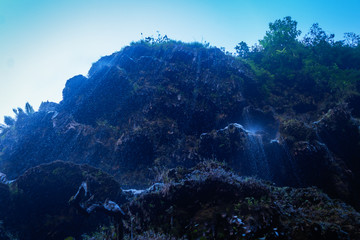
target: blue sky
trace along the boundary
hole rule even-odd
[[[145,36],[156,35],[156,31],[167,35],[171,38],[187,42],[196,41],[208,41],[212,46],[224,47],[231,52],[238,42],[244,41],[252,45],[262,38],[268,28],[268,23],[289,15],[298,22],[298,28],[306,33],[313,23],[318,22],[325,31],[335,34],[337,39],[342,39],[344,32],[360,33],[360,0],[311,0],[232,0],[226,1],[184,0],[180,1],[164,0],[134,0],[130,1],[116,0],[0,0],[0,123],[5,115],[12,115],[12,108],[23,107],[27,101],[37,109],[42,101],[60,101],[62,97],[62,90],[68,78],[78,74],[86,75],[92,63],[96,61],[102,56],[110,54],[141,38],[141,32]]]

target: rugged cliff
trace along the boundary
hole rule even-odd
[[[169,41],[159,44],[135,43],[94,63],[87,76],[76,76],[68,80],[63,91],[63,99],[59,104],[44,102],[37,113],[19,114],[14,125],[2,130],[0,141],[0,171],[21,186],[26,178],[29,183],[37,184],[37,168],[27,170],[40,164],[61,160],[65,162],[61,169],[74,168],[72,163],[87,164],[100,169],[116,179],[122,188],[146,188],[155,183],[170,181],[167,189],[157,191],[179,195],[189,194],[181,187],[184,183],[189,184],[189,191],[199,183],[191,182],[187,183],[186,176],[181,174],[175,179],[168,175],[172,170],[174,174],[210,161],[217,161],[232,169],[234,175],[260,178],[280,186],[303,187],[316,186],[332,197],[340,199],[360,210],[360,135],[356,109],[352,112],[356,97],[350,98],[348,102],[331,102],[303,110],[299,114],[277,110],[283,108],[265,96],[256,75],[248,64],[242,60],[225,54],[217,48],[209,48],[197,43],[191,44]],[[267,187],[260,182],[252,183],[265,191],[261,196],[241,195],[242,180],[228,180],[224,182],[202,180],[198,188],[205,192],[215,186],[214,195],[232,208],[249,198],[257,199],[266,196],[267,201],[278,202],[279,194],[286,193],[289,199],[315,190],[290,190]],[[152,218],[163,213],[154,213],[141,201],[134,200],[137,206],[128,199],[118,203],[127,202],[129,211],[150,216],[136,220],[141,226],[150,220],[152,228],[174,234],[173,228],[163,227],[165,223]],[[264,209],[264,217],[286,215],[282,209],[291,200],[281,200],[283,205],[261,205],[258,210]],[[173,203],[173,199],[162,199],[160,195],[152,196],[155,205],[161,200],[181,212],[192,211],[189,207]],[[245,235],[249,238],[258,237],[267,233],[276,237],[275,225],[270,225],[256,234]],[[75,184],[67,194],[73,195],[81,182],[78,177],[67,176],[67,180]],[[291,219],[278,218],[277,222],[283,224],[284,238],[293,236],[285,222]],[[12,191],[14,184],[4,180],[0,191]],[[220,205],[214,203],[211,216],[217,218],[220,213]],[[3,194],[1,201],[16,203],[12,195]],[[193,229],[175,233],[179,237],[183,235],[191,236]],[[309,221],[315,221],[313,217],[306,215],[299,226]],[[220,222],[232,221],[228,211]],[[320,236],[325,237],[329,228],[322,228]],[[34,199],[29,192],[20,198]],[[284,102],[289,96],[282,98],[280,94],[277,102]],[[321,194],[321,202],[332,200]],[[202,224],[201,231],[208,231],[208,227]],[[179,229],[187,226],[185,222],[178,225]],[[346,207],[347,211],[357,214],[352,208]],[[47,177],[54,178],[54,169]],[[191,201],[198,201],[194,192]],[[296,92],[300,100],[303,96],[301,92]],[[330,219],[329,224],[341,224]],[[349,224],[358,224],[358,218]],[[241,215],[243,210],[233,210]],[[251,224],[241,222],[241,227]],[[288,104],[296,108],[296,102]],[[70,223],[76,217],[68,217]],[[230,196],[235,191],[240,195]],[[234,230],[225,230],[227,235]],[[245,230],[236,233],[248,234]],[[101,194],[106,198],[107,191]],[[184,221],[191,219],[188,215]],[[188,173],[192,176],[204,177]]]
[[[192,166],[200,160],[195,150],[200,133],[221,128],[240,119],[243,107],[247,104],[243,94],[253,83],[249,69],[235,59],[225,55],[218,49],[207,49],[198,44],[190,45],[175,43],[168,43],[157,46],[149,46],[142,44],[136,44],[110,56],[102,58],[90,69],[88,77],[78,76],[68,80],[63,91],[63,100],[59,105],[48,107],[50,103],[44,103],[38,112],[16,122],[16,130],[9,130],[1,144],[5,147],[2,154],[1,169],[11,178],[15,178],[27,169],[40,163],[53,161],[58,159],[80,163],[88,163],[101,168],[114,175],[125,184],[134,185],[137,179],[139,184],[145,181],[139,177],[154,173],[147,168],[162,167],[173,167],[179,165]],[[136,177],[133,172],[139,172]],[[126,177],[127,172],[132,173]]]

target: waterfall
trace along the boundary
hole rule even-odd
[[[249,107],[244,108],[243,112],[244,128],[247,132],[245,157],[248,159],[250,171],[252,175],[256,175],[259,177],[270,180],[271,177],[269,165],[265,150],[264,149],[263,139],[261,126],[260,126],[253,121],[249,112]]]
[[[248,158],[250,170],[251,170],[252,174],[257,175],[262,178],[270,180],[270,173],[268,160],[264,149],[264,145],[262,140],[262,136],[259,134],[248,131],[247,130],[246,149],[245,156]]]
[[[302,181],[299,175],[297,164],[294,158],[290,152],[286,143],[281,137],[278,128],[271,127],[271,121],[277,121],[274,119],[269,121],[269,118],[260,110],[253,109],[249,107],[243,108],[241,126],[245,132],[244,145],[244,150],[239,163],[239,170],[245,175],[256,176],[263,179],[272,181],[280,185],[302,185]],[[324,145],[324,149],[328,149]]]

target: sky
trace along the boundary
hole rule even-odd
[[[344,32],[354,32],[360,35],[360,0],[354,0],[233,0],[150,0],[61,0],[57,1],[41,0],[0,0],[0,124],[4,115],[14,116],[12,108],[23,107],[27,101],[37,110],[42,101],[61,102],[63,89],[67,79],[79,74],[86,75],[92,64],[101,57],[119,50],[130,43],[141,39],[141,33],[145,36],[156,36],[157,31],[173,39],[188,42],[209,42],[212,46],[223,47],[228,51],[233,51],[237,43],[244,40],[250,46],[262,39],[268,29],[268,24],[289,15],[298,22],[298,28],[304,33],[308,32],[313,23],[317,23],[328,33],[334,33],[337,39],[342,39]]]

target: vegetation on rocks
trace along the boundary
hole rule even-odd
[[[338,41],[315,23],[302,40],[296,23],[290,16],[269,24],[269,29],[259,43],[251,47],[242,41],[237,45],[235,56],[207,44],[177,42],[165,36],[146,37],[109,56],[103,57],[92,66],[87,76],[76,76],[68,80],[63,91],[63,100],[59,103],[44,102],[36,112],[27,102],[24,109],[14,108],[15,118],[5,116],[5,125],[0,125],[0,239],[118,239],[122,228],[128,239],[359,239],[360,179],[360,36],[346,32],[344,40]],[[108,209],[110,205],[126,215],[115,215]],[[94,213],[91,207],[104,210]],[[85,195],[78,201],[80,193]]]

